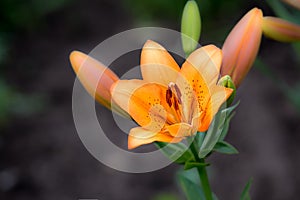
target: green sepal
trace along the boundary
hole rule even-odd
[[[195,160],[195,158],[192,152],[191,151],[185,144],[181,143],[171,143],[159,142],[155,142],[156,146],[161,150],[164,155],[174,162],[179,164],[183,164],[190,160]]]
[[[221,142],[217,142],[213,149],[213,151],[214,151],[225,154],[237,154],[239,153],[237,149],[233,146],[227,142],[223,141],[219,141]]]

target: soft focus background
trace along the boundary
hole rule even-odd
[[[116,171],[105,166],[93,158],[84,147],[76,132],[72,116],[71,100],[72,88],[75,77],[68,60],[69,53],[76,48],[87,53],[108,37],[127,29],[143,26],[159,26],[179,30],[181,14],[185,0],[126,0],[122,1],[100,0],[54,0],[50,1],[40,0],[0,0],[0,166],[0,199],[19,200],[35,199],[46,200],[58,199],[63,200],[83,199],[87,198],[106,200],[137,200],[141,199],[160,200],[172,200],[174,195],[183,200],[182,193],[175,182],[175,171],[179,167],[175,164],[158,171],[142,174],[127,174]],[[251,192],[253,199],[272,199],[276,200],[297,199],[300,182],[300,147],[300,97],[299,82],[300,72],[299,57],[290,45],[263,39],[259,57],[264,63],[258,62],[240,88],[238,94],[241,103],[233,120],[227,140],[239,149],[240,155],[226,155],[214,154],[208,159],[212,165],[209,171],[213,189],[221,199],[237,199],[247,181],[251,177],[255,178]],[[232,27],[246,12],[255,6],[261,7],[266,15],[274,15],[270,6],[262,1],[244,1],[198,0],[203,22],[201,44],[214,43],[220,47]],[[126,144],[126,138],[113,130],[110,137],[115,141],[122,139],[122,143]],[[292,86],[294,90],[283,91],[277,78]],[[274,77],[265,67],[266,64],[278,77]],[[136,63],[138,58],[135,53]]]

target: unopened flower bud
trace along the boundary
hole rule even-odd
[[[218,85],[224,86],[224,87],[233,89],[233,91],[231,95],[227,100],[227,104],[230,105],[233,101],[235,97],[236,92],[236,88],[235,85],[232,80],[230,76],[228,75],[224,75],[226,76],[221,77],[218,82]]]
[[[186,55],[188,56],[191,52],[195,50],[197,46],[201,31],[201,19],[199,10],[197,4],[194,0],[189,0],[186,4],[183,11],[181,23],[182,43],[183,49]]]
[[[262,26],[263,32],[264,35],[272,39],[282,42],[295,42],[300,41],[300,25],[295,24],[279,18],[275,17],[264,17]]]
[[[258,52],[261,40],[262,30],[262,21],[263,17],[261,9],[254,8],[245,15],[236,25],[230,33],[226,39],[222,48],[223,56],[221,71],[222,76],[226,75],[230,75],[236,87],[238,87],[252,66],[254,62]]]

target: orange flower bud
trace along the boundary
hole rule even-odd
[[[252,66],[258,52],[260,44],[262,32],[262,23],[263,15],[261,10],[257,8],[254,8],[245,15],[236,25],[230,33],[224,43],[222,49],[223,53],[223,57],[221,71],[221,76],[227,75],[231,76],[232,79],[237,88]]]
[[[262,26],[263,32],[264,35],[272,39],[282,42],[293,42],[300,41],[300,25],[295,24],[279,18],[273,17],[264,17]]]
[[[101,104],[115,112],[121,116],[126,117],[124,118],[129,118],[129,115],[122,109],[117,105],[115,103],[111,104],[111,99],[112,99],[110,91],[112,84],[119,80],[118,76],[112,71],[100,62],[81,52],[77,51],[73,51],[70,55],[70,61],[73,68],[77,76],[82,84],[91,96],[97,100]]]
[[[76,74],[83,85],[90,95],[96,99],[100,103],[106,107],[111,109],[111,98],[110,89],[111,85],[119,79],[117,75],[101,63],[85,54],[78,51],[73,51],[70,55],[70,61],[73,68]]]

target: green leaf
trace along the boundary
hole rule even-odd
[[[251,199],[249,191],[253,181],[253,178],[250,178],[250,179],[247,183],[240,197],[240,200],[251,200]]]
[[[197,132],[195,138],[198,148],[199,146],[200,148],[204,140],[206,133],[207,132]]]
[[[219,111],[214,118],[207,132],[203,142],[200,148],[199,155],[200,158],[204,158],[206,156],[211,152],[215,145],[217,143],[222,131],[224,124],[226,112]]]
[[[187,161],[189,162],[186,162],[184,166],[184,170],[188,170],[193,168],[196,167],[196,168],[201,167],[205,167],[211,165],[208,163],[203,163],[197,162],[191,161],[193,162]]]
[[[182,164],[190,160],[195,160],[193,153],[191,151],[185,144],[181,143],[169,143],[159,142],[155,142],[156,146],[161,150],[163,154],[171,160],[177,163]]]
[[[228,116],[236,109],[240,102],[239,100],[235,105],[229,107],[222,110],[221,112],[225,113],[226,115],[227,116]]]
[[[217,142],[214,148],[213,149],[214,151],[225,154],[238,154],[238,150],[235,147],[228,143],[224,141],[220,141],[222,142]]]
[[[182,173],[178,173],[177,178],[179,182],[181,187],[187,198],[187,200],[205,200],[205,197],[201,187],[199,185],[192,181],[188,178]]]
[[[202,158],[206,157],[213,149],[217,142],[220,141],[220,138],[224,139],[228,131],[230,120],[232,116],[232,113],[237,106],[238,106],[239,102],[234,105],[218,112],[215,116],[207,132],[199,151],[199,157]]]
[[[225,138],[229,130],[229,128],[230,122],[232,118],[235,114],[235,112],[232,113],[228,116],[227,117],[224,123],[223,129],[220,136],[218,141],[223,141]]]

